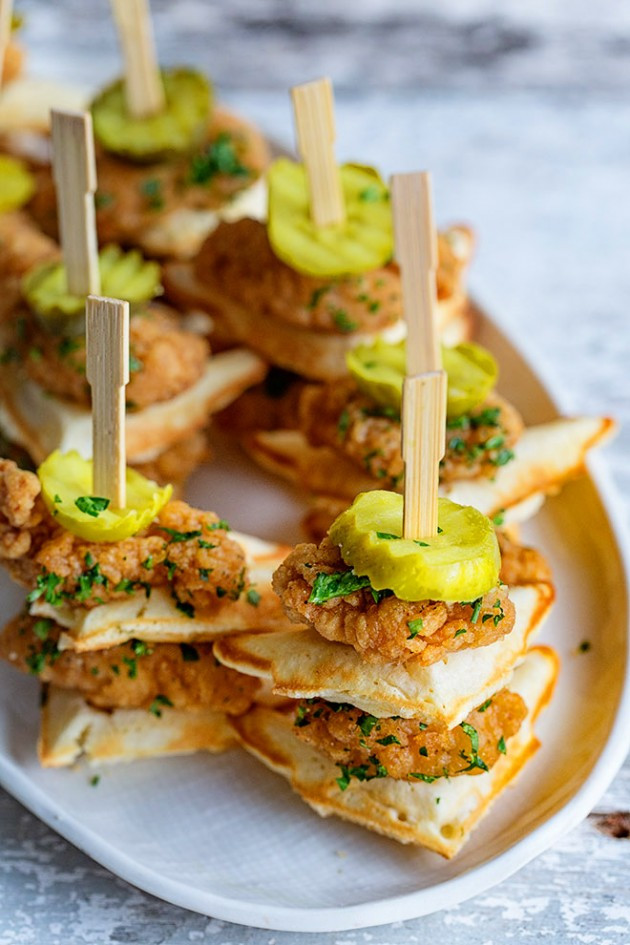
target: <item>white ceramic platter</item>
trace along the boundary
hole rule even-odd
[[[127,881],[172,903],[226,920],[276,930],[339,931],[416,917],[455,904],[501,881],[542,851],[584,817],[613,778],[629,747],[630,727],[621,720],[630,703],[627,681],[628,619],[627,570],[616,524],[615,496],[597,462],[597,472],[570,485],[526,527],[525,538],[545,551],[553,566],[558,589],[558,604],[541,637],[561,653],[562,669],[555,698],[537,726],[544,745],[513,788],[505,792],[459,856],[449,863],[433,853],[405,847],[334,819],[322,820],[301,802],[286,783],[239,750],[217,758],[201,755],[105,768],[97,788],[90,785],[92,769],[41,770],[35,754],[38,719],[38,683],[0,666],[0,781],[7,790],[68,840]],[[290,490],[256,469],[234,449],[219,443],[213,464],[196,475],[189,493],[192,501],[217,511],[237,528],[269,538],[297,541],[303,505]],[[496,353],[502,368],[502,391],[520,407],[529,423],[552,418],[557,411],[541,382],[506,338],[487,319],[481,319],[481,340]],[[8,616],[20,607],[23,597],[2,578],[3,612]],[[584,639],[592,643],[589,653],[577,652]]]

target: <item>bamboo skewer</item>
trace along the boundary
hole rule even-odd
[[[417,540],[433,537],[438,534],[438,503],[439,463],[445,451],[447,377],[441,366],[441,356],[436,326],[436,290],[437,244],[433,219],[430,175],[424,173],[393,175],[391,189],[395,242],[403,289],[403,304],[408,327],[407,342],[407,374],[403,387],[402,416],[402,453],[405,466],[403,517],[403,537]]]
[[[84,296],[100,292],[100,280],[94,204],[94,193],[97,186],[91,115],[87,113],[77,113],[51,110],[51,125],[53,149],[53,171],[56,189],[61,242],[69,292],[74,295]]]
[[[13,5],[13,0],[0,0],[0,89],[3,84],[3,73],[6,50],[9,44],[11,37],[11,32]]]
[[[430,173],[426,172],[393,175],[391,186],[396,254],[400,266],[404,313],[408,325],[407,344],[407,368],[409,375],[441,369],[441,357],[437,330],[437,303],[436,272],[438,265],[437,237],[434,223]]]
[[[148,0],[111,0],[114,17],[116,24],[124,62],[126,103],[129,113],[135,118],[145,118],[162,112],[166,106],[164,88],[158,65],[153,31]]]
[[[298,149],[306,169],[310,199],[310,211],[313,222],[319,227],[344,223],[346,216],[339,168],[335,160],[334,147],[335,132],[333,91],[329,77],[292,87],[291,92],[294,110]]]
[[[126,504],[125,387],[129,380],[129,302],[89,295],[86,305],[86,376],[91,387],[92,401],[93,484],[94,494],[109,499],[113,508],[124,509]]]

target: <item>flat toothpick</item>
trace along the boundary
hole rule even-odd
[[[94,205],[94,193],[97,187],[91,115],[87,113],[79,113],[51,110],[51,126],[53,149],[53,171],[57,194],[57,202],[63,258],[67,276],[67,286],[70,294],[82,296],[100,293],[100,281]]]
[[[124,62],[126,103],[129,113],[135,118],[145,118],[159,113],[165,109],[165,99],[164,88],[158,65],[148,0],[111,0],[114,17],[116,24]]]
[[[438,264],[437,238],[433,215],[433,206],[430,174],[426,172],[393,175],[391,189],[396,255],[401,271],[403,306],[408,328],[407,339],[407,368],[409,375],[441,369],[441,358],[436,321],[437,307],[436,272]]]
[[[433,219],[430,175],[426,173],[394,175],[391,183],[392,203],[396,252],[401,271],[404,311],[408,327],[407,342],[407,374],[403,388],[402,417],[402,453],[405,466],[403,521],[403,537],[419,540],[436,536],[438,527],[438,501],[439,463],[445,451],[447,377],[441,366],[441,356],[436,326],[436,288],[437,244]]]
[[[13,9],[13,0],[0,0],[0,88],[3,83],[3,73],[6,50],[11,38],[12,13]]]
[[[93,454],[93,491],[95,495],[109,499],[112,507],[122,509],[126,506],[125,387],[129,380],[129,307],[128,302],[89,295],[86,306],[86,372],[92,395]]]
[[[324,78],[293,87],[291,91],[299,151],[306,169],[309,189],[311,218],[317,226],[341,224],[345,221],[345,209],[339,169],[335,159],[334,148],[335,133],[333,92],[330,78]]]

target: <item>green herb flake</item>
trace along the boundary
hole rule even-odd
[[[200,660],[199,652],[195,647],[187,643],[180,643],[180,649],[181,655],[184,662],[196,662]]]
[[[487,700],[478,707],[476,711],[481,713],[485,712],[492,703],[492,698],[488,698]]]
[[[137,679],[137,660],[134,658],[123,656],[121,661],[128,667],[128,675],[127,673],[129,679]]]
[[[141,565],[144,570],[150,570],[154,568],[154,558],[152,554],[143,561]]]
[[[505,509],[500,509],[492,518],[493,524],[498,527],[503,526],[505,519]]]
[[[255,607],[259,605],[261,598],[260,593],[253,588],[249,588],[246,593],[246,599],[249,604]]]
[[[162,714],[162,707],[172,707],[173,705],[172,701],[164,695],[158,694],[152,702],[148,711],[158,718],[161,718]]]
[[[294,727],[303,727],[310,724],[310,720],[306,717],[307,713],[307,707],[304,705],[298,705],[296,715],[294,722]]]
[[[40,619],[35,622],[33,626],[33,631],[36,637],[41,641],[45,641],[48,637],[49,632],[53,625],[53,621],[49,619]]]
[[[231,530],[231,526],[229,524],[226,520],[220,519],[218,522],[210,524],[208,527],[210,531],[219,530],[224,530],[228,532]]]
[[[429,784],[435,782],[438,778],[438,776],[434,776],[421,773],[417,773],[411,772],[409,776],[411,777]]]
[[[423,628],[423,618],[418,618],[407,621],[407,626],[411,632],[407,638],[408,639],[414,639]]]
[[[81,512],[97,519],[101,512],[107,509],[110,503],[109,499],[103,497],[93,496],[80,496],[75,501],[76,506]]]
[[[92,776],[89,783],[91,787],[97,787],[100,782],[100,775],[96,774],[96,775]]]
[[[376,742],[381,745],[386,747],[393,744],[397,745],[401,744],[398,738],[395,735],[391,734],[379,739],[376,739]]]
[[[419,750],[419,754],[424,757],[428,757],[428,751],[426,747],[427,746],[422,746]]]
[[[505,755],[506,753],[506,745],[504,737],[502,735],[497,744],[497,748],[500,753]]]
[[[377,531],[376,534],[377,538],[384,540],[400,540],[401,536],[396,535],[392,533],[382,532]]]
[[[344,408],[340,414],[337,426],[337,430],[339,435],[342,439],[345,438],[350,422],[350,417],[348,409]]]
[[[189,175],[189,183],[200,185],[208,184],[218,175],[224,175],[232,177],[247,177],[251,175],[250,170],[239,160],[234,141],[229,133],[222,131],[203,153],[194,155],[191,161]]]
[[[342,572],[338,572],[330,574],[320,572],[316,576],[308,602],[320,605],[332,599],[346,596],[360,589],[370,587],[369,577],[356,575],[352,570]]]
[[[163,526],[160,526],[161,530],[165,531],[169,536],[169,543],[181,543],[201,536],[202,532],[201,530],[194,530],[183,532]]]
[[[331,313],[332,319],[336,327],[343,333],[350,333],[357,330],[358,326],[358,323],[349,318],[347,312],[343,309],[336,309]]]
[[[581,653],[587,653],[592,649],[592,645],[590,641],[584,640],[579,644],[578,651]]]
[[[365,737],[369,737],[374,727],[378,722],[378,718],[369,714],[363,714],[357,721],[357,725]]]

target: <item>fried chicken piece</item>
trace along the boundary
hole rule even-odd
[[[375,602],[371,588],[364,588],[342,597],[329,600],[322,604],[309,603],[309,597],[318,574],[342,573],[350,570],[343,560],[337,547],[326,537],[319,546],[312,544],[299,544],[273,575],[273,586],[289,618],[296,623],[308,623],[326,639],[349,644],[368,662],[393,661],[403,663],[412,658],[421,665],[430,665],[459,650],[488,645],[508,634],[514,625],[515,611],[504,585],[492,589],[477,602],[403,601],[390,594]]]
[[[128,410],[140,410],[152,404],[170,400],[194,384],[202,376],[211,350],[205,337],[181,328],[177,316],[167,308],[154,306],[146,311],[134,314],[130,320],[130,380],[125,392]],[[32,315],[24,314],[26,329],[21,349],[28,375],[47,391],[61,398],[89,407],[90,403],[90,391],[85,374],[86,353],[85,348],[85,336],[59,337],[44,330]]]
[[[376,777],[390,777],[398,780],[427,781],[464,774],[477,774],[490,769],[506,750],[506,743],[519,729],[527,714],[527,709],[521,696],[504,688],[467,716],[464,722],[450,730],[435,724],[426,725],[417,719],[377,718],[347,704],[332,704],[320,699],[299,701],[294,732],[304,741],[315,747],[340,766],[344,775],[366,781]]]
[[[31,589],[35,599],[41,595],[51,604],[70,598],[82,607],[91,607],[112,600],[123,599],[134,590],[167,585],[181,609],[194,608],[207,613],[217,609],[222,598],[238,599],[246,585],[245,552],[227,534],[229,527],[213,513],[195,509],[180,501],[169,501],[146,531],[117,542],[88,542],[59,527],[44,505],[38,476],[19,469],[13,461],[0,460],[0,560],[4,560],[13,577]]]
[[[274,318],[305,328],[343,334],[355,331],[378,332],[397,322],[403,316],[398,272],[393,264],[358,276],[348,276],[327,280],[306,276],[284,263],[274,254],[268,239],[266,225],[251,219],[243,219],[231,224],[223,223],[206,239],[194,263],[196,275],[203,284],[207,282],[244,306],[259,313],[262,322]]]
[[[518,543],[509,538],[504,530],[498,528],[497,533],[501,555],[501,581],[510,586],[526,584],[552,582],[551,568],[543,555],[535,549]]]
[[[133,463],[134,468],[147,478],[161,485],[171,483],[174,487],[174,496],[179,492],[186,479],[205,461],[211,456],[207,428],[187,433],[185,439],[181,440],[162,452],[153,459],[143,463]]]
[[[21,300],[20,284],[22,276],[34,265],[59,258],[59,248],[54,241],[44,234],[39,229],[27,215],[19,211],[0,214],[0,281],[2,285],[2,292],[0,296],[0,322],[7,322],[13,315]],[[6,346],[4,337],[1,345]]]
[[[142,246],[149,232],[164,222],[172,214],[182,210],[217,210],[258,179],[268,163],[268,148],[261,135],[246,122],[218,109],[214,109],[207,141],[197,153],[154,163],[135,163],[108,153],[98,144],[96,150],[98,189],[96,197],[98,235],[101,243],[112,242]],[[52,235],[57,233],[56,199],[50,168],[39,172],[37,193],[31,202],[31,210],[43,229]]]
[[[255,430],[291,429],[295,427],[301,393],[305,383],[293,373],[277,367],[272,367],[263,383],[246,391],[222,411],[216,415],[216,419],[221,428],[234,435],[241,434]]]
[[[0,458],[0,558],[17,562],[30,554],[34,542],[37,547],[38,540],[47,534],[48,530],[45,523],[49,516],[40,495],[41,489],[37,476],[33,473],[19,468],[14,461]]]
[[[77,653],[71,650],[59,651],[57,646],[61,628],[51,620],[19,615],[8,624],[0,636],[0,657],[22,672],[38,675],[42,682],[49,682],[61,688],[79,690],[91,704],[99,708],[151,708],[158,699],[159,705],[171,705],[178,709],[209,708],[236,715],[247,711],[260,684],[258,680],[222,666],[214,658],[211,644],[158,644],[152,647],[138,640],[108,649],[85,653]]]
[[[401,454],[401,433],[400,416],[393,408],[380,406],[358,390],[353,380],[349,378],[334,384],[306,384],[301,393],[297,415],[297,425],[313,446],[333,446],[376,479],[383,488],[397,488],[402,481],[404,466]],[[440,482],[496,475],[497,467],[509,461],[513,455],[511,450],[522,433],[523,423],[515,408],[496,394],[490,394],[482,406],[463,416],[450,420],[447,425],[446,452],[440,466]]]

